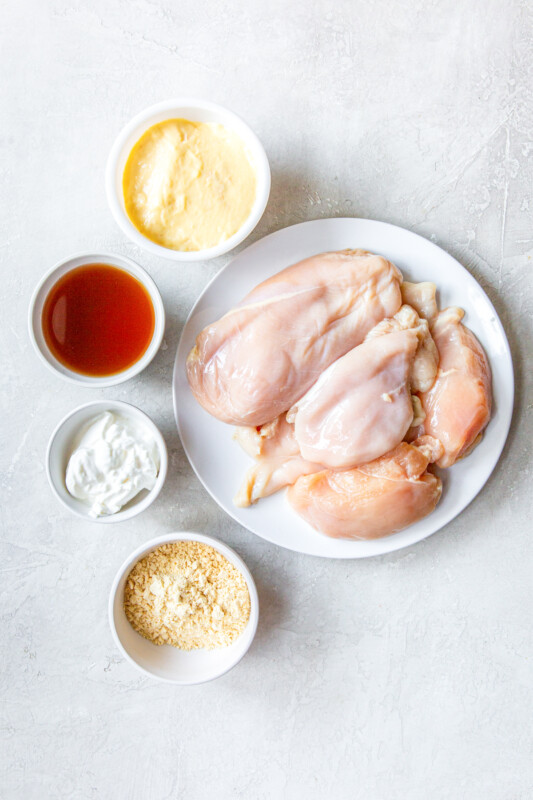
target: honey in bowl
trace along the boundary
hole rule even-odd
[[[109,376],[126,370],[136,363],[146,351],[152,339],[155,325],[155,314],[151,298],[142,284],[127,271],[107,264],[88,264],[70,270],[53,286],[45,300],[42,315],[42,329],[47,346],[58,361],[72,371],[93,377]]]

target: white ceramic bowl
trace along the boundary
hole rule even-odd
[[[72,512],[85,520],[105,524],[115,523],[130,519],[140,513],[152,504],[161,491],[166,478],[168,463],[168,456],[165,441],[158,428],[146,414],[131,404],[120,401],[104,400],[87,403],[80,406],[65,416],[59,423],[52,434],[48,445],[45,464],[47,474],[52,490],[60,502]],[[65,480],[68,461],[84,428],[93,418],[106,411],[111,411],[133,420],[147,429],[155,441],[159,452],[160,465],[156,483],[150,491],[143,490],[117,513],[96,518],[89,516],[89,508],[86,504],[70,495],[67,489]]]
[[[230,251],[246,238],[256,226],[262,216],[269,197],[271,180],[269,164],[264,148],[256,135],[243,120],[234,113],[212,102],[189,98],[180,98],[162,102],[144,110],[125,126],[115,141],[108,159],[106,171],[106,190],[109,205],[115,220],[125,235],[138,245],[153,254],[177,261],[195,261],[213,258]],[[191,121],[220,123],[234,130],[243,140],[253,158],[257,177],[257,189],[255,202],[248,218],[239,230],[230,238],[214,247],[198,251],[178,251],[156,244],[143,235],[131,222],[125,210],[122,184],[124,168],[132,148],[146,130],[158,123],[175,118],[183,118]]]
[[[256,632],[259,613],[259,602],[253,577],[244,562],[230,547],[215,539],[198,533],[180,532],[154,538],[134,551],[120,567],[112,585],[109,601],[109,622],[114,639],[121,653],[143,673],[162,681],[183,685],[198,684],[212,680],[226,673],[238,663],[249,649]],[[131,569],[140,559],[160,546],[177,541],[197,541],[211,546],[228,559],[244,576],[249,591],[251,608],[249,620],[242,634],[230,646],[213,650],[195,650],[187,652],[168,645],[157,646],[137,633],[127,620],[124,609],[124,586]]]
[[[145,270],[128,258],[118,255],[103,253],[83,253],[72,256],[58,263],[45,274],[35,289],[31,299],[29,311],[29,335],[36,352],[45,365],[55,373],[68,381],[94,388],[103,388],[119,384],[137,375],[152,361],[159,349],[163,338],[165,327],[165,313],[162,298],[155,283]],[[155,318],[154,330],[151,342],[142,357],[129,368],[111,375],[98,377],[84,375],[71,370],[56,359],[48,347],[42,330],[42,314],[45,301],[50,291],[57,281],[71,270],[84,265],[97,263],[107,264],[123,270],[131,274],[144,286],[150,297],[153,305]]]

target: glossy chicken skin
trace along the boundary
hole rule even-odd
[[[285,415],[281,415],[271,423],[257,428],[241,427],[235,430],[234,438],[248,454],[257,460],[247,471],[233,502],[238,507],[248,507],[262,498],[270,495],[293,483],[300,477],[323,469],[321,464],[311,463],[302,457],[294,435],[294,426],[286,422]]]
[[[414,330],[399,330],[364,342],[331,365],[289,413],[287,418],[295,423],[294,434],[302,455],[307,460],[321,463],[330,469],[348,468],[371,461],[389,451],[402,441],[413,420],[413,408],[410,389],[410,374],[419,342]]]
[[[482,347],[472,332],[460,322],[465,314],[461,308],[451,307],[439,313],[431,328],[433,337],[438,349],[440,360],[436,381],[430,390],[420,395],[421,403],[426,415],[424,422],[425,433],[439,440],[444,448],[444,455],[437,461],[439,467],[449,467],[472,450],[480,440],[482,432],[490,420],[492,401],[490,366]]]
[[[288,498],[292,508],[315,529],[330,537],[353,539],[375,539],[395,533],[422,519],[433,511],[441,497],[442,487],[440,478],[425,471],[428,464],[442,452],[441,445],[430,437],[422,437],[413,444],[401,443],[391,452],[363,466],[347,471],[336,471],[326,470],[300,478],[288,489]]]
[[[187,361],[188,380],[197,401],[212,415],[225,422],[238,425],[257,426],[269,422],[287,409],[304,394],[330,364],[363,341],[367,333],[382,319],[394,315],[401,305],[400,284],[402,277],[398,269],[386,259],[357,249],[316,255],[283,270],[258,286],[235,308],[200,333]]]

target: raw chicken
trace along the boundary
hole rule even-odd
[[[301,477],[324,469],[323,465],[307,461],[300,456],[294,456],[285,458],[260,458],[247,471],[243,482],[239,490],[233,499],[234,505],[242,508],[247,507],[255,503],[260,499],[269,496],[294,483]]]
[[[422,437],[413,444],[401,443],[391,452],[363,466],[347,471],[336,472],[327,470],[300,478],[288,489],[288,499],[294,510],[314,528],[330,537],[354,539],[374,539],[395,533],[418,521],[432,512],[440,499],[442,488],[440,478],[425,471],[428,464],[442,453],[442,446],[430,437]]]
[[[392,263],[381,257],[359,250],[347,250],[314,256],[285,269],[258,286],[235,308],[200,333],[187,361],[188,380],[197,401],[210,413],[222,421],[239,425],[256,426],[269,422],[287,409],[305,393],[331,363],[362,342],[366,334],[382,319],[394,315],[401,306],[401,273]]]
[[[460,322],[465,314],[461,308],[451,307],[439,313],[431,329],[440,357],[439,368],[436,380],[432,388],[421,396],[422,406],[426,414],[424,425],[425,433],[438,439],[444,447],[444,454],[437,462],[439,467],[448,467],[469,453],[479,443],[483,431],[490,419],[492,402],[490,366],[482,347],[472,332]]]
[[[431,324],[435,319],[438,313],[438,308],[436,298],[436,285],[431,282],[412,283],[404,281],[401,286],[402,299],[404,303],[414,308],[421,317],[427,320]]]
[[[376,325],[366,336],[366,340],[387,334],[393,331],[410,329],[416,331],[419,342],[411,372],[410,380],[412,392],[428,391],[433,384],[437,373],[439,358],[437,349],[430,332],[427,320],[419,315],[415,309],[408,305],[403,305],[393,318],[384,320]],[[423,286],[426,284],[419,284],[416,286]]]
[[[300,450],[294,435],[294,426],[287,421],[284,413],[266,425],[252,427],[236,427],[233,438],[247,454],[255,458],[262,457],[287,457],[300,454]]]
[[[419,342],[414,330],[403,330],[367,340],[331,365],[297,404],[287,413],[287,419],[294,422],[294,434],[302,455],[306,460],[318,462],[331,469],[348,468],[371,461],[389,451],[402,441],[413,420],[413,408],[410,389],[410,374]]]
[[[418,424],[424,419],[419,399],[411,396],[411,392],[431,387],[437,374],[438,354],[425,319],[421,319],[412,307],[404,305],[393,318],[385,319],[371,330],[363,343],[333,363],[287,414],[288,422],[295,422],[295,437],[303,457],[333,469],[347,469],[372,460],[386,453],[400,443],[414,421],[415,410]]]
[[[294,426],[289,424],[283,414],[271,423],[257,428],[240,427],[235,430],[234,438],[248,454],[255,458],[256,462],[248,469],[243,482],[234,499],[234,504],[239,507],[247,507],[264,497],[268,496],[293,483],[300,477],[323,469],[323,465],[309,462],[302,457],[294,435]]]

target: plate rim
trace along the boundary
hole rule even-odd
[[[498,464],[507,441],[514,412],[515,394],[515,374],[511,350],[505,329],[499,315],[490,298],[483,287],[465,266],[444,248],[424,236],[409,229],[389,222],[361,217],[343,217],[322,217],[289,225],[271,232],[255,241],[237,253],[211,277],[194,302],[183,324],[176,350],[172,375],[172,390],[174,418],[182,446],[190,465],[201,484],[219,507],[236,523],[254,535],[274,546],[309,557],[322,558],[332,560],[351,560],[380,557],[413,546],[435,534],[455,519],[469,506],[485,487]],[[182,434],[177,401],[176,378],[182,342],[190,321],[211,285],[223,275],[238,257],[253,250],[266,240],[274,237],[289,229],[300,228],[322,222],[349,223],[353,221],[391,228],[423,241],[424,246],[429,246],[456,263],[476,285],[492,312],[504,346],[506,358],[512,379],[509,389],[509,401],[503,422],[504,433],[495,455],[493,464],[484,481],[472,497],[458,510],[454,511],[429,533],[423,533],[412,542],[394,541],[397,534],[392,534],[380,539],[390,545],[378,553],[361,553],[328,555],[327,553],[312,553],[287,544],[274,541],[236,518],[232,512],[213,492],[200,474],[190,454]],[[311,532],[320,534],[309,526]],[[403,533],[408,527],[396,533]]]

